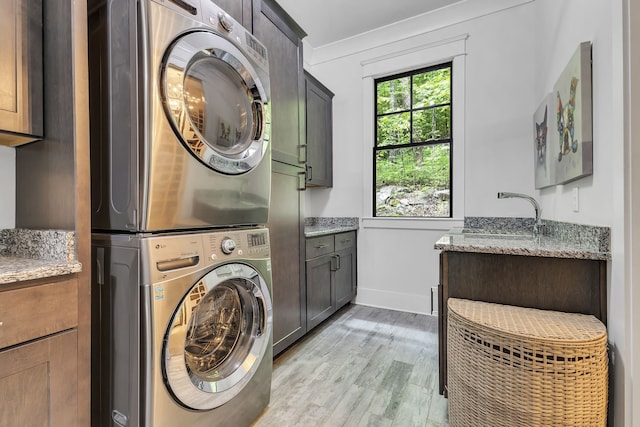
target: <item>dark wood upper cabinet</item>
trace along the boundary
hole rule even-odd
[[[333,93],[310,74],[305,71],[306,128],[307,160],[306,170],[307,174],[307,186],[332,187],[332,103]]]
[[[251,32],[253,32],[253,21],[254,10],[257,10],[257,13],[260,13],[260,0],[217,0],[214,2],[244,27]]]
[[[0,50],[0,145],[15,146],[40,139],[43,134],[43,86],[42,82],[43,74],[42,44],[43,40],[42,0],[0,0],[0,36],[3,44]]]
[[[253,31],[256,36],[266,47],[268,52],[271,95],[271,138],[273,160],[297,166],[303,166],[307,157],[305,140],[303,55],[302,38],[307,35],[276,2],[271,0],[262,0],[260,14],[254,17]]]

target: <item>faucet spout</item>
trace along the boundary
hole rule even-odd
[[[519,193],[503,192],[497,192],[497,199],[512,198],[522,198],[529,201],[533,205],[535,212],[534,234],[538,235],[542,227],[541,216],[541,210],[540,206],[536,200],[532,197],[524,194]]]

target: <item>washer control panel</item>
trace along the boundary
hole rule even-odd
[[[232,230],[154,237],[147,239],[143,250],[147,251],[150,262],[151,281],[159,281],[173,278],[229,260],[237,260],[266,259],[270,257],[269,230],[263,227],[258,229]]]
[[[249,259],[255,259],[268,258],[270,255],[269,237],[267,229],[255,229],[251,230],[231,230],[205,235],[204,241],[205,259],[212,261],[216,261],[242,258]]]
[[[226,237],[222,239],[221,245],[221,249],[224,254],[232,254],[235,249],[236,249],[236,244],[235,242],[232,238]]]

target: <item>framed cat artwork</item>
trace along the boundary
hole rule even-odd
[[[551,150],[547,146],[547,155],[554,157],[552,179],[557,184],[562,184],[593,174],[592,104],[592,82],[591,55],[592,51],[590,42],[583,42],[579,46],[558,79],[553,88],[553,94],[555,106],[552,115],[547,118],[550,132],[554,134],[554,142]]]
[[[553,93],[549,93],[545,97],[534,114],[534,156],[535,188],[539,189],[555,185],[555,170],[553,150],[556,145],[556,134],[553,130],[552,124],[555,118],[554,113]]]

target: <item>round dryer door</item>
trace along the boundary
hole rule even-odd
[[[271,341],[272,313],[269,291],[263,278],[252,268],[244,264],[234,263],[220,266],[206,275],[191,288],[175,311],[165,337],[163,352],[163,374],[170,392],[185,407],[198,410],[209,410],[228,402],[246,386],[258,368]]]
[[[162,63],[161,94],[165,112],[176,134],[195,157],[211,169],[227,174],[241,174],[252,170],[261,160],[266,152],[268,143],[265,138],[266,108],[268,94],[260,77],[250,60],[232,43],[221,35],[208,31],[194,31],[186,34],[179,38],[169,47]]]

